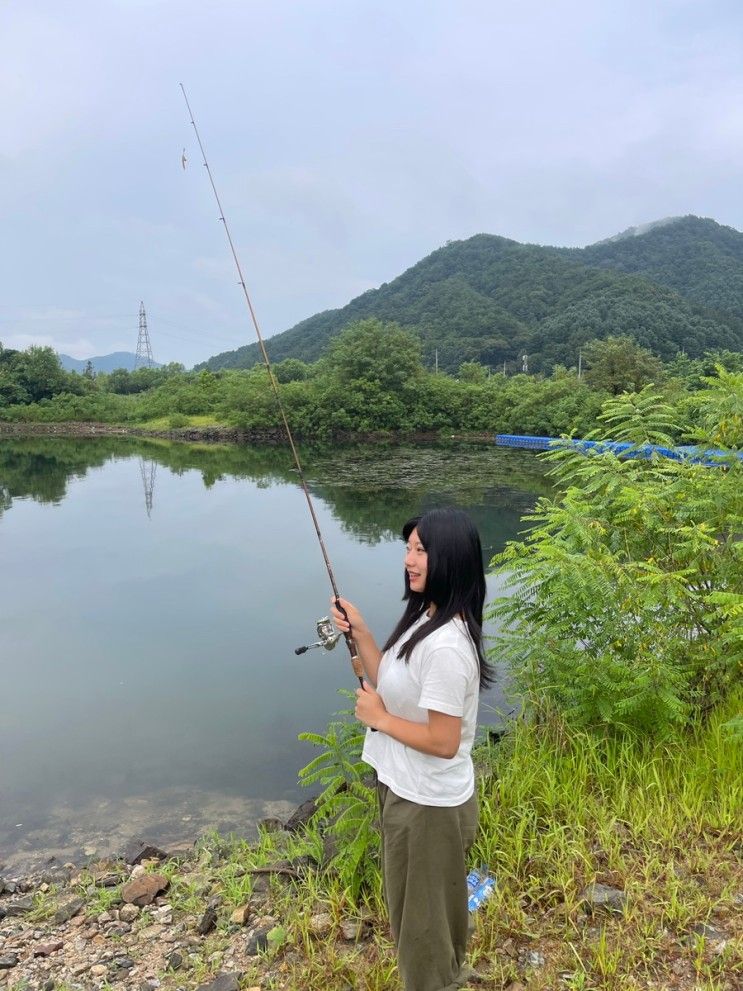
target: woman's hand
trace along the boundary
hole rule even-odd
[[[339,597],[339,601],[346,613],[346,617],[337,607],[334,595],[331,599],[331,613],[335,626],[341,633],[352,632],[354,636],[364,635],[369,633],[368,628],[359,610],[349,601]]]
[[[363,724],[374,729],[379,729],[381,723],[388,714],[381,696],[365,679],[362,688],[356,689],[356,698],[355,715]]]

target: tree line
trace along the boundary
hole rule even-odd
[[[571,431],[581,436],[596,426],[602,404],[610,397],[639,390],[652,381],[687,417],[694,417],[695,397],[718,366],[731,371],[743,371],[743,353],[722,351],[695,358],[680,354],[666,364],[632,337],[622,335],[589,341],[581,350],[581,366],[554,365],[551,372],[505,375],[473,359],[461,361],[455,373],[436,372],[425,366],[420,336],[393,323],[372,319],[356,321],[331,340],[325,353],[313,363],[290,357],[277,362],[273,370],[291,426],[300,435],[319,438],[356,433],[516,432],[554,436]],[[101,422],[176,428],[211,423],[258,431],[281,426],[276,401],[265,368],[187,371],[179,364],[95,374],[89,368],[82,374],[65,371],[50,347],[33,347],[21,352],[0,347],[0,419],[18,422]]]

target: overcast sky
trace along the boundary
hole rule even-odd
[[[670,215],[695,213],[743,230],[743,8],[739,0],[209,0],[3,0],[0,13],[0,339],[7,348],[43,343],[79,358],[136,348],[139,301],[144,299],[155,359],[191,364],[254,339],[178,83],[185,84],[266,337],[391,279],[444,242],[483,231],[541,244],[584,245],[636,224]]]

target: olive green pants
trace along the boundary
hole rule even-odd
[[[422,806],[399,797],[383,784],[377,783],[382,839],[382,872],[385,895],[393,937],[397,947],[398,965],[405,991],[451,991],[464,985],[472,972],[464,963],[468,932],[467,886],[465,857],[476,836],[478,815],[476,795],[457,807]]]

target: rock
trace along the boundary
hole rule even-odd
[[[281,820],[275,817],[268,817],[260,820],[258,823],[259,830],[268,833],[275,833],[284,829],[284,825]]]
[[[33,957],[46,957],[62,948],[64,944],[62,941],[55,941],[49,943],[39,944],[33,948]]]
[[[304,802],[297,808],[284,825],[284,829],[290,832],[297,832],[305,828],[309,820],[317,809],[316,799],[309,799]]]
[[[76,897],[71,897],[62,901],[58,906],[53,917],[54,924],[60,925],[68,921],[79,914],[83,908],[85,903],[83,899]]]
[[[196,991],[239,991],[239,986],[240,974],[234,973],[224,973],[217,976],[213,981],[208,984],[200,986]]]
[[[231,923],[241,926],[246,925],[251,913],[251,907],[249,903],[239,907],[232,912],[230,919]]]
[[[513,981],[507,986],[506,991],[526,991],[525,986],[521,982],[517,981]]]
[[[173,914],[172,905],[164,904],[155,909],[152,914],[155,922],[165,925],[169,925],[172,924],[173,918]]]
[[[42,991],[54,991],[55,987],[55,983],[54,979],[49,978],[42,986]]]
[[[216,926],[217,916],[217,906],[210,903],[204,912],[197,926],[197,932],[201,935],[205,935],[211,931]]]
[[[103,964],[96,964],[90,967],[90,974],[97,977],[101,977],[106,975],[109,969]]]
[[[113,970],[128,971],[132,969],[136,966],[134,960],[126,956],[115,957],[111,965]]]
[[[183,966],[184,960],[184,955],[182,951],[176,949],[171,951],[166,958],[166,967],[173,971],[179,970]]]
[[[116,887],[122,879],[118,874],[108,872],[102,874],[95,878],[95,883],[97,887],[109,888]]]
[[[14,954],[9,954],[4,956],[0,956],[0,970],[8,970],[13,968],[18,965],[19,960],[18,956]]]
[[[313,935],[319,938],[323,938],[329,935],[332,929],[333,921],[331,915],[325,911],[311,916],[309,925],[310,931]]]
[[[357,921],[348,920],[341,923],[341,932],[344,939],[349,942],[357,942],[361,937],[363,928],[363,924]]]
[[[146,868],[141,864],[139,864],[133,867],[130,875],[130,879],[132,880],[139,877],[144,876],[147,872]]]
[[[245,951],[248,956],[254,956],[266,950],[268,946],[268,934],[274,927],[274,923],[257,926],[250,934],[248,940]]]
[[[535,969],[543,967],[545,963],[545,956],[540,952],[532,950],[526,954],[525,961],[526,966]]]
[[[122,857],[128,865],[138,865],[144,860],[154,860],[163,861],[167,859],[167,853],[155,846],[140,840],[132,840],[127,846]]]
[[[580,898],[592,908],[601,907],[614,912],[623,912],[627,901],[625,893],[619,889],[599,883],[591,883],[581,893]]]
[[[194,842],[186,842],[173,845],[167,849],[167,859],[181,863],[185,863],[194,858]]]
[[[718,942],[726,938],[726,934],[722,931],[713,926],[701,922],[694,925],[691,930],[693,934],[701,937],[710,942]]]
[[[167,878],[162,875],[154,874],[144,874],[127,883],[122,890],[122,898],[125,903],[143,906],[151,904],[157,895],[168,888],[169,882]]]
[[[18,917],[27,913],[34,908],[33,896],[27,896],[8,903],[5,907],[7,917]]]
[[[119,911],[119,918],[121,922],[130,923],[136,919],[140,913],[140,908],[134,904],[125,904]]]
[[[257,875],[253,877],[252,886],[252,892],[253,896],[267,895],[270,891],[270,881],[268,875]]]

